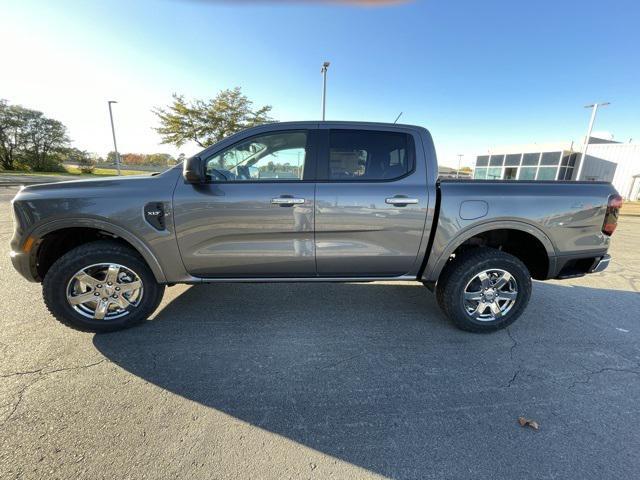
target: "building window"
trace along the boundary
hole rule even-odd
[[[502,178],[502,168],[498,167],[499,168],[489,168],[487,171],[487,179],[492,180],[497,180]]]
[[[518,179],[521,180],[533,180],[537,177],[536,176],[537,167],[521,167]]]
[[[503,180],[516,180],[517,176],[518,168],[514,167],[505,167],[504,176]]]
[[[537,166],[539,161],[540,153],[525,153],[523,156],[522,161],[522,165],[525,166]]]
[[[476,162],[476,167],[484,167],[488,165],[489,160],[489,156],[478,156]]]
[[[510,154],[506,156],[504,165],[508,167],[516,167],[520,165],[521,156],[523,156],[520,154]]]
[[[487,168],[476,168],[474,174],[474,179],[486,179],[487,172]]]
[[[505,155],[491,155],[490,161],[489,164],[491,166],[502,166],[504,162]]]
[[[561,154],[563,152],[546,152],[542,154],[540,165],[543,166],[556,166],[560,164]]]
[[[539,180],[554,180],[556,179],[557,167],[539,167],[536,179]]]

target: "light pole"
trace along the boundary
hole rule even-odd
[[[592,108],[592,111],[588,128],[587,134],[583,144],[580,162],[577,173],[576,180],[580,180],[580,177],[582,173],[587,151],[597,112],[598,107],[608,106],[611,102],[604,102],[602,103],[596,103],[589,105],[587,105],[583,108]]]
[[[456,172],[456,178],[459,178],[459,176],[461,165],[461,159],[463,156],[463,154],[459,154],[457,155],[458,159],[458,168]]]
[[[111,105],[114,103],[117,103],[117,101],[110,100],[108,103],[111,125],[113,140],[116,159],[117,173],[119,175],[121,175],[120,166],[120,158],[117,147],[115,132],[114,124],[113,120],[112,109]]]
[[[322,103],[322,121],[326,120],[325,119],[326,103],[326,89],[327,71],[330,64],[330,62],[326,61],[325,61],[322,66],[321,72],[323,75],[323,80]]]

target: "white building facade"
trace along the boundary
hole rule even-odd
[[[617,191],[626,199],[638,200],[640,196],[640,143],[590,143],[588,148],[584,166],[579,179],[577,178],[581,154],[572,143],[536,144],[492,148],[486,155],[477,155],[474,173],[474,179],[513,180],[579,180],[612,182]]]

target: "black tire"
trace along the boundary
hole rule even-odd
[[[507,253],[491,248],[476,248],[463,252],[447,265],[438,281],[436,289],[436,297],[439,305],[445,314],[458,328],[468,331],[481,333],[495,331],[506,327],[513,323],[523,312],[529,302],[532,286],[530,273],[525,265],[516,257]],[[491,269],[503,270],[509,273],[515,280],[517,287],[517,296],[512,306],[505,314],[493,319],[480,319],[472,317],[465,308],[464,292],[467,285],[480,273]]]
[[[61,257],[54,263],[46,274],[43,283],[43,295],[46,306],[50,312],[58,321],[71,328],[82,331],[101,332],[108,332],[124,329],[140,323],[147,319],[158,306],[163,296],[165,286],[157,283],[153,274],[146,263],[137,252],[126,246],[113,241],[101,241],[84,244],[71,250]],[[126,314],[119,318],[98,320],[84,316],[73,308],[67,299],[67,288],[73,276],[80,270],[91,265],[103,263],[116,263],[125,267],[136,273],[142,282],[143,293],[138,305],[127,310]]]

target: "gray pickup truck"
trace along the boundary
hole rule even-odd
[[[16,228],[10,245],[13,265],[28,281],[42,282],[45,305],[58,320],[76,329],[111,332],[144,321],[159,306],[166,284],[220,282],[361,282],[381,280],[419,281],[435,293],[441,309],[459,328],[480,333],[506,327],[522,314],[531,296],[532,280],[571,278],[604,270],[611,259],[607,252],[622,200],[610,183],[582,182],[478,181],[439,180],[434,146],[428,130],[417,126],[350,122],[297,122],[269,124],[237,133],[162,174],[44,184],[23,188],[12,201]]]

